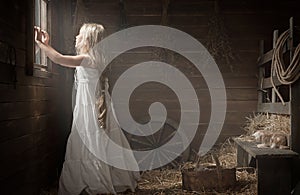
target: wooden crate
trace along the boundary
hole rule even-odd
[[[236,185],[236,169],[234,168],[229,169],[221,168],[215,168],[211,169],[206,169],[197,171],[193,169],[186,169],[182,171],[182,181],[183,189],[189,190],[196,191],[211,189],[225,190],[232,186]]]

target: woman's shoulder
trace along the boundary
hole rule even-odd
[[[83,60],[80,66],[87,68],[88,68],[98,69],[99,71],[100,67],[98,67],[102,65],[102,63],[97,62],[97,59],[92,59],[91,56],[85,54],[84,56],[83,54]]]

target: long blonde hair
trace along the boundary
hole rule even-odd
[[[97,57],[95,52],[93,49],[94,46],[101,41],[104,37],[104,28],[101,24],[91,23],[84,23],[80,29],[80,34],[82,35],[82,39],[78,44],[76,47],[76,50],[77,54],[88,54],[91,58],[92,61],[95,62]]]
[[[84,23],[80,29],[80,33],[82,37],[81,41],[76,45],[76,50],[77,54],[88,54],[93,64],[100,69],[101,65],[97,66],[97,62],[104,63],[104,57],[102,53],[98,53],[95,49],[93,49],[96,45],[98,43],[104,38],[104,28],[102,25],[94,23]],[[106,119],[107,111],[106,104],[105,91],[104,93],[106,86],[106,77],[102,74],[99,80],[100,87],[99,92],[97,89],[95,95],[98,96],[96,102],[96,106],[98,110],[98,116],[97,116],[100,127],[106,129]],[[98,61],[101,60],[103,61]]]

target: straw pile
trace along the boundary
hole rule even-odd
[[[265,114],[259,113],[260,114],[255,114],[252,116],[246,118],[247,120],[245,128],[247,135],[252,135],[255,131],[260,130],[268,130],[274,132],[281,132],[287,134],[291,133],[290,132],[290,117],[287,115],[267,114],[269,113]]]
[[[290,118],[288,115],[284,115],[270,114],[266,113],[266,114],[259,113],[257,114],[253,114],[253,116],[246,117],[247,120],[245,126],[244,125],[245,134],[240,136],[241,139],[250,141],[254,141],[254,137],[250,136],[254,133],[259,130],[266,130],[275,133],[282,133],[286,135],[290,135],[291,128],[290,125]]]

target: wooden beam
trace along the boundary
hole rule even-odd
[[[120,28],[123,29],[127,27],[128,27],[128,23],[127,18],[125,6],[125,0],[120,0],[119,4],[120,6],[120,15],[121,19],[120,22],[121,20]]]
[[[162,0],[162,12],[161,25],[167,25],[168,21],[168,10],[170,2],[170,0]]]
[[[291,159],[298,156],[298,153],[294,152],[296,151],[289,150],[285,150],[277,148],[259,148],[257,147],[257,143],[255,142],[244,141],[238,138],[234,138],[234,142],[238,145],[244,150],[252,156],[257,159],[268,158],[289,158]]]
[[[258,67],[259,71],[258,69],[259,73],[258,78],[258,83],[259,89],[263,89],[263,86],[262,86],[264,82],[263,83],[264,75],[264,67]],[[264,52],[264,40],[260,40],[259,47],[259,52],[260,56],[263,56]],[[261,103],[263,102],[263,91],[259,90],[258,93],[258,102]]]
[[[258,62],[257,63],[259,67],[262,66],[264,66],[267,62],[271,61],[273,56],[274,50],[275,49],[271,49],[271,50],[264,54],[258,58]],[[284,48],[283,51],[284,54],[287,50],[288,52],[287,48]]]
[[[270,113],[281,114],[291,114],[290,103],[291,102],[286,102],[284,106],[281,102],[276,102],[274,103],[259,103],[258,106],[258,112]]]
[[[268,62],[272,60],[272,58],[274,50],[273,49],[271,50],[259,57],[258,61],[257,65],[258,63],[258,66],[261,66]]]
[[[276,45],[278,38],[279,31],[277,30],[276,29],[273,33],[273,48],[275,51]],[[274,87],[272,87],[272,91],[271,102],[274,103],[275,103],[276,99],[276,95],[277,97]],[[270,76],[272,77],[270,78],[277,77],[275,72],[271,72]],[[273,62],[272,63],[273,65]],[[271,69],[272,71],[272,68]]]
[[[271,77],[267,77],[269,78],[264,78],[261,85],[261,89],[273,88],[271,87],[273,87],[271,81]],[[280,86],[282,85],[276,76],[273,76],[273,81],[275,86]]]

